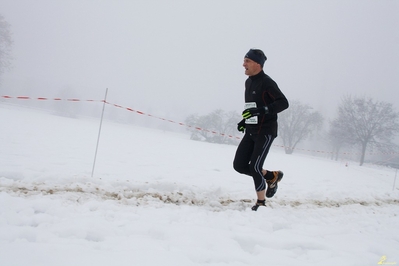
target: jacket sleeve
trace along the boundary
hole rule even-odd
[[[266,105],[269,110],[269,114],[272,115],[276,114],[288,108],[289,104],[287,99],[283,93],[281,91],[275,82],[269,82],[266,89],[267,97],[272,101],[270,102],[266,101]]]

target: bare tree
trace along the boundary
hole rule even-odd
[[[13,43],[12,41],[10,29],[10,25],[7,21],[6,22],[4,18],[0,13],[0,75],[8,68],[10,67],[11,63],[11,48]]]
[[[316,111],[312,111],[311,107],[298,101],[291,101],[290,104],[290,108],[286,110],[279,115],[279,134],[282,138],[286,154],[292,154],[295,149],[296,145],[310,136],[312,132],[321,128],[323,122],[323,118],[321,114]]]
[[[393,137],[398,134],[399,126],[398,120],[399,114],[394,111],[392,104],[384,102],[374,101],[370,98],[361,97],[359,98],[352,98],[350,95],[343,98],[341,105],[338,108],[338,116],[332,125],[340,136],[336,135],[339,138],[344,142],[354,144],[358,144],[361,148],[360,165],[363,165],[367,148],[376,148],[382,151],[387,151],[390,147],[394,146],[392,142]]]
[[[197,115],[191,115],[185,119],[185,123],[191,127],[187,129],[191,132],[191,139],[196,140],[203,140],[207,142],[229,144],[235,144],[235,140],[230,137],[236,132],[236,124],[240,116],[235,112],[226,112],[222,110],[218,109],[206,115],[201,116]]]
[[[328,141],[331,146],[332,149],[331,158],[332,159],[338,160],[341,148],[352,143],[350,140],[343,138],[344,134],[346,133],[341,131],[344,129],[338,126],[339,120],[338,122],[337,119],[330,122],[330,126],[329,130],[327,134]]]

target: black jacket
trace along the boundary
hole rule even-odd
[[[277,113],[287,109],[289,105],[288,101],[275,82],[267,75],[262,71],[254,76],[250,76],[245,83],[245,103],[256,103],[257,108],[264,106],[268,108],[269,112],[268,114],[257,116],[257,124],[250,124],[246,123],[246,133],[255,134],[269,134],[276,138],[278,126],[277,123]]]

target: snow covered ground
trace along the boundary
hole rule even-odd
[[[267,205],[254,212],[250,210],[255,200],[252,179],[234,172],[232,162],[236,147],[191,141],[187,135],[116,123],[104,120],[94,177],[91,176],[100,119],[59,117],[45,112],[0,103],[0,265],[69,265],[185,265],[371,265],[399,263],[399,180],[393,190],[395,170],[371,165],[358,166],[355,162],[339,162],[299,154],[285,155],[281,148],[273,146],[264,168],[284,171],[285,175],[274,198],[268,200]]]

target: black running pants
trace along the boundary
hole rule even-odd
[[[274,139],[271,135],[264,135],[252,134],[246,133],[240,143],[237,149],[234,160],[233,165],[234,169],[238,172],[242,174],[248,175],[253,177],[254,182],[255,186],[255,190],[258,192],[266,189],[266,182],[262,172],[263,165],[270,148]]]

